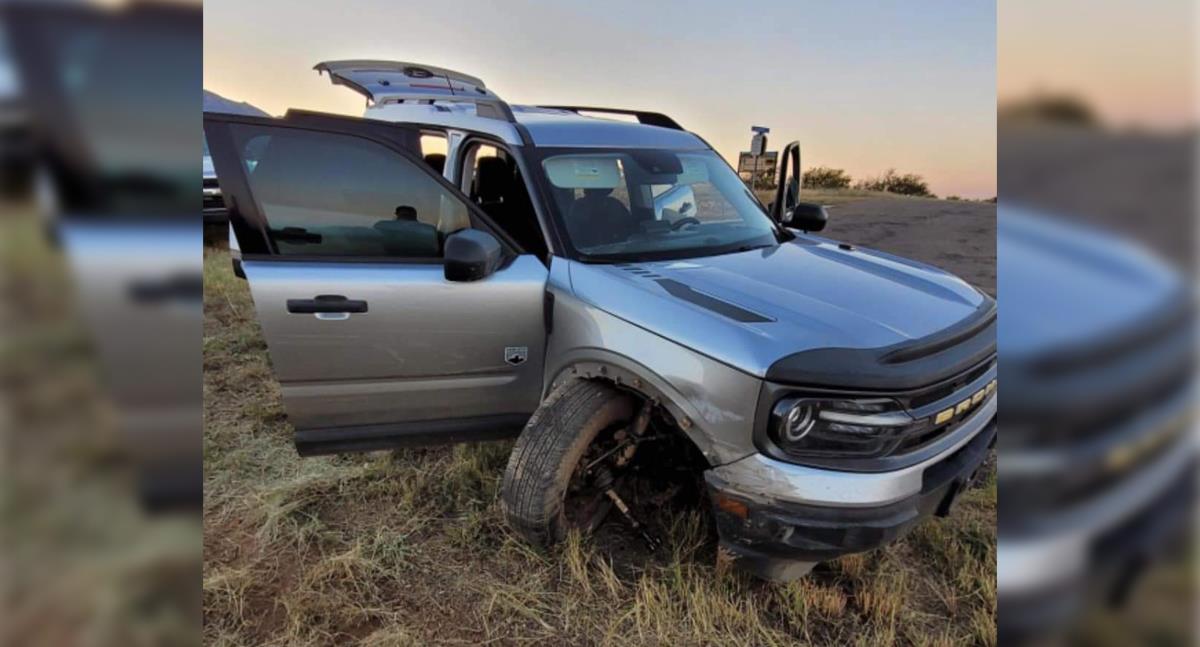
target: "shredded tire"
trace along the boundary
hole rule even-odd
[[[530,419],[513,448],[501,485],[501,502],[509,525],[526,540],[536,545],[548,546],[564,539],[568,526],[564,514],[564,497],[576,466],[598,433],[615,422],[632,419],[636,408],[633,397],[601,382],[577,379],[556,390]]]

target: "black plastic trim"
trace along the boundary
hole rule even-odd
[[[762,323],[774,321],[769,318],[722,300],[697,291],[684,283],[671,279],[662,278],[654,281],[670,294],[675,297],[719,314],[739,322],[748,323]]]
[[[779,157],[780,161],[778,172],[777,184],[774,199],[770,207],[771,217],[782,226],[786,226],[784,219],[787,205],[783,204],[787,188],[785,180],[787,173],[787,165],[791,165],[793,174],[797,177],[800,188],[802,188],[803,177],[799,153],[800,145],[798,141],[793,141],[787,144]],[[795,198],[799,202],[799,190]]]
[[[209,225],[224,225],[228,223],[228,213],[226,207],[222,206],[220,207],[204,208],[202,212],[203,220],[204,224]]]
[[[319,295],[311,299],[287,299],[286,304],[287,312],[295,314],[332,313],[368,313],[368,303],[364,300],[350,299],[341,295]]]
[[[870,550],[897,539],[923,519],[931,515],[946,516],[959,494],[966,489],[984,461],[996,438],[996,424],[994,420],[978,436],[942,461],[924,470],[922,491],[906,499],[887,505],[872,507],[840,507],[816,506],[772,500],[764,501],[757,497],[740,493],[733,484],[725,483],[711,471],[706,473],[707,486],[713,494],[738,500],[746,506],[747,516],[741,518],[715,504],[712,509],[722,544],[747,563],[775,559],[821,561],[852,553]]]
[[[523,146],[530,148],[535,148],[535,143],[527,127],[513,119],[512,123],[520,138]]]
[[[957,325],[939,333],[919,339],[909,344],[891,351],[881,356],[881,361],[888,364],[895,364],[917,360],[937,353],[967,340],[981,332],[996,320],[996,310],[994,300],[991,304],[991,312],[985,315],[969,319]]]
[[[532,414],[502,414],[489,416],[384,424],[296,430],[294,437],[296,448],[301,456],[374,451],[395,448],[505,439],[517,437]]]
[[[547,289],[544,293],[543,314],[545,334],[548,336],[553,332],[554,317],[555,295],[551,290]]]
[[[880,390],[911,389],[928,385],[960,373],[996,354],[996,302],[987,296],[972,315],[954,325],[925,337],[879,348],[817,348],[789,355],[772,364],[764,375],[767,381],[795,385],[819,385],[824,387]]]
[[[444,253],[444,276],[448,281],[459,282],[467,282],[480,280],[494,273],[504,262],[505,254],[500,242],[486,232],[478,230],[469,229],[456,232],[446,238]]]
[[[444,265],[444,257],[400,257],[378,256],[345,256],[323,255],[281,255],[258,253],[242,253],[243,261],[251,261],[255,262],[268,261],[275,263],[324,263],[347,264],[389,264],[412,265]]]
[[[683,127],[667,115],[657,112],[626,109],[577,106],[548,105],[540,105],[536,107],[548,109],[563,110],[576,113],[587,112],[628,115],[636,118],[640,124],[660,127],[683,131]]]

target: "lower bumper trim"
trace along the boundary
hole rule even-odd
[[[903,500],[876,507],[839,507],[817,506],[745,495],[710,471],[706,476],[722,547],[749,565],[767,560],[816,562],[835,558],[845,554],[867,551],[897,539],[925,517],[948,514],[959,494],[971,485],[996,438],[996,423],[994,419],[975,438],[948,457],[924,470],[920,492]]]

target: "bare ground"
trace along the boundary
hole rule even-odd
[[[351,456],[301,459],[296,455],[245,283],[233,277],[227,253],[209,249],[205,261],[205,531],[204,610],[206,642],[216,645],[600,644],[693,645],[726,644],[995,645],[995,478],[966,494],[950,519],[931,519],[895,545],[821,566],[809,577],[787,585],[771,585],[720,569],[714,564],[712,531],[703,511],[672,511],[653,521],[666,532],[666,547],[656,559],[644,562],[636,551],[612,551],[606,543],[575,538],[549,554],[531,549],[506,530],[495,497],[511,443],[503,442]],[[840,203],[833,208],[829,236],[934,262],[994,291],[994,205],[891,199]]]
[[[821,235],[884,251],[934,265],[950,271],[995,296],[996,280],[996,242],[995,225],[996,207],[994,203],[916,199],[874,198],[829,206],[830,224]]]

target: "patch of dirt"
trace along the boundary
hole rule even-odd
[[[829,207],[829,225],[819,235],[882,251],[936,266],[957,275],[994,296],[996,287],[996,204],[952,201],[883,198],[849,202]]]

